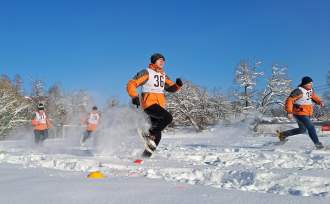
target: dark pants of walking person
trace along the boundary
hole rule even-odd
[[[83,144],[87,139],[91,138],[93,131],[86,130],[83,134],[82,141]]]
[[[45,130],[34,130],[34,140],[35,144],[42,144],[44,141],[45,140],[48,138],[48,131],[47,129]]]
[[[309,116],[294,115],[295,118],[298,124],[298,128],[297,128],[282,132],[283,136],[287,137],[299,134],[302,134],[306,132],[307,129],[310,138],[313,142],[316,145],[320,144],[315,128],[311,121]]]

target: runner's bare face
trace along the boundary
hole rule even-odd
[[[163,58],[159,58],[155,63],[157,66],[157,67],[162,68],[164,68],[165,62]]]
[[[306,90],[311,90],[313,86],[313,83],[311,82],[303,86]]]

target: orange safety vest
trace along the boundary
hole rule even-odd
[[[90,112],[86,122],[87,124],[86,130],[89,131],[96,131],[97,127],[99,123],[100,118],[100,114],[96,112],[91,112],[91,114]]]
[[[36,113],[35,111],[35,116],[33,120],[32,121],[32,125],[33,125],[35,130],[45,130],[49,128],[50,127],[50,123],[47,116],[45,112],[41,113],[37,111]]]

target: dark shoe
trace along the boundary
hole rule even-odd
[[[281,134],[281,132],[277,130],[276,133],[277,136],[281,142],[283,142],[287,140],[285,136],[284,136],[282,132]]]
[[[142,152],[142,157],[145,158],[150,158],[152,155],[152,153],[147,150],[144,150],[143,154]]]
[[[315,145],[315,146],[317,150],[325,148],[324,147],[322,143],[318,143],[316,144]]]

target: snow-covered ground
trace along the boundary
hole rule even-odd
[[[0,203],[171,203],[218,203],[222,202],[241,203],[330,203],[330,150],[315,150],[307,135],[301,135],[291,138],[285,145],[280,145],[275,137],[265,134],[265,136],[255,136],[243,125],[233,127],[217,127],[210,131],[197,134],[182,130],[166,133],[156,154],[141,165],[132,162],[140,156],[142,144],[133,149],[131,145],[124,146],[120,145],[120,151],[105,151],[104,146],[100,149],[87,151],[66,144],[66,140],[49,139],[42,148],[36,148],[32,146],[26,140],[0,141]],[[86,178],[87,173],[94,170],[101,170],[108,178],[101,180],[91,180]],[[330,137],[321,137],[320,140],[325,144],[330,144]],[[269,129],[278,129],[273,127]],[[284,129],[287,127],[278,127]]]

